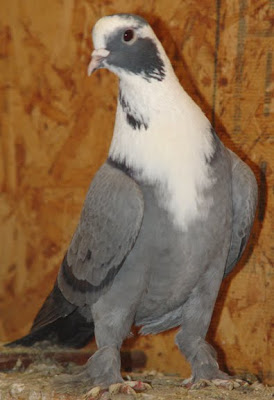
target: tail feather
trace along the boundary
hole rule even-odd
[[[82,315],[77,307],[66,300],[62,294],[56,283],[52,291],[45,301],[37,315],[33,323],[30,333],[25,336],[5,345],[10,347],[19,346],[31,346],[38,342],[46,341],[52,344],[57,344],[60,346],[75,348],[80,348],[86,345],[91,340],[94,335],[94,325],[92,321],[88,322],[86,318]]]
[[[64,318],[69,315],[74,311],[75,311],[77,307],[66,300],[62,294],[56,282],[52,291],[46,299],[44,303],[36,316],[31,329],[31,332],[33,332],[56,321],[61,318]]]

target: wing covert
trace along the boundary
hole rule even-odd
[[[233,222],[231,243],[225,270],[224,276],[227,276],[232,270],[240,258],[244,250],[248,240],[255,216],[257,202],[258,190],[257,183],[254,175],[250,168],[235,154],[229,150],[232,168],[232,186],[233,208]]]
[[[86,197],[78,226],[75,232],[58,276],[58,283],[65,297],[74,304],[82,305],[86,303],[87,295],[97,297],[98,293],[112,281],[135,243],[142,223],[144,208],[144,202],[141,190],[136,182],[124,172],[107,161],[96,174],[91,184]]]

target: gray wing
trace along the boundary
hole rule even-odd
[[[144,209],[144,202],[142,193],[137,183],[124,172],[107,162],[102,166],[93,179],[85,201],[79,224],[73,237],[58,276],[58,285],[63,294],[68,301],[79,306],[93,303],[109,287],[135,242],[137,238],[142,222]]]
[[[254,175],[250,168],[235,154],[232,151],[228,150],[231,161],[232,171],[232,189],[233,211],[233,222],[231,243],[225,270],[224,276],[227,276],[232,270],[240,258],[246,246],[253,223],[255,215],[257,202],[258,190],[257,183]]]

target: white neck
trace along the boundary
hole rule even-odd
[[[141,119],[145,122],[138,130],[129,125],[124,111],[120,103],[118,104],[113,139],[111,145],[109,155],[112,159],[123,162],[139,174],[139,179],[149,184],[157,184],[160,189],[159,198],[162,206],[169,211],[174,223],[182,230],[186,230],[189,223],[197,218],[205,218],[210,204],[205,199],[202,192],[212,184],[206,159],[210,157],[214,150],[210,128],[210,123],[200,109],[187,94],[180,85],[169,62],[167,66],[166,76],[163,81],[152,80],[148,82],[141,76],[125,74],[125,76],[120,76],[120,92],[130,107],[132,114],[137,118]]]

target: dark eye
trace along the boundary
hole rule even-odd
[[[134,37],[134,31],[131,29],[129,29],[125,31],[123,35],[123,40],[126,42],[130,42]]]

